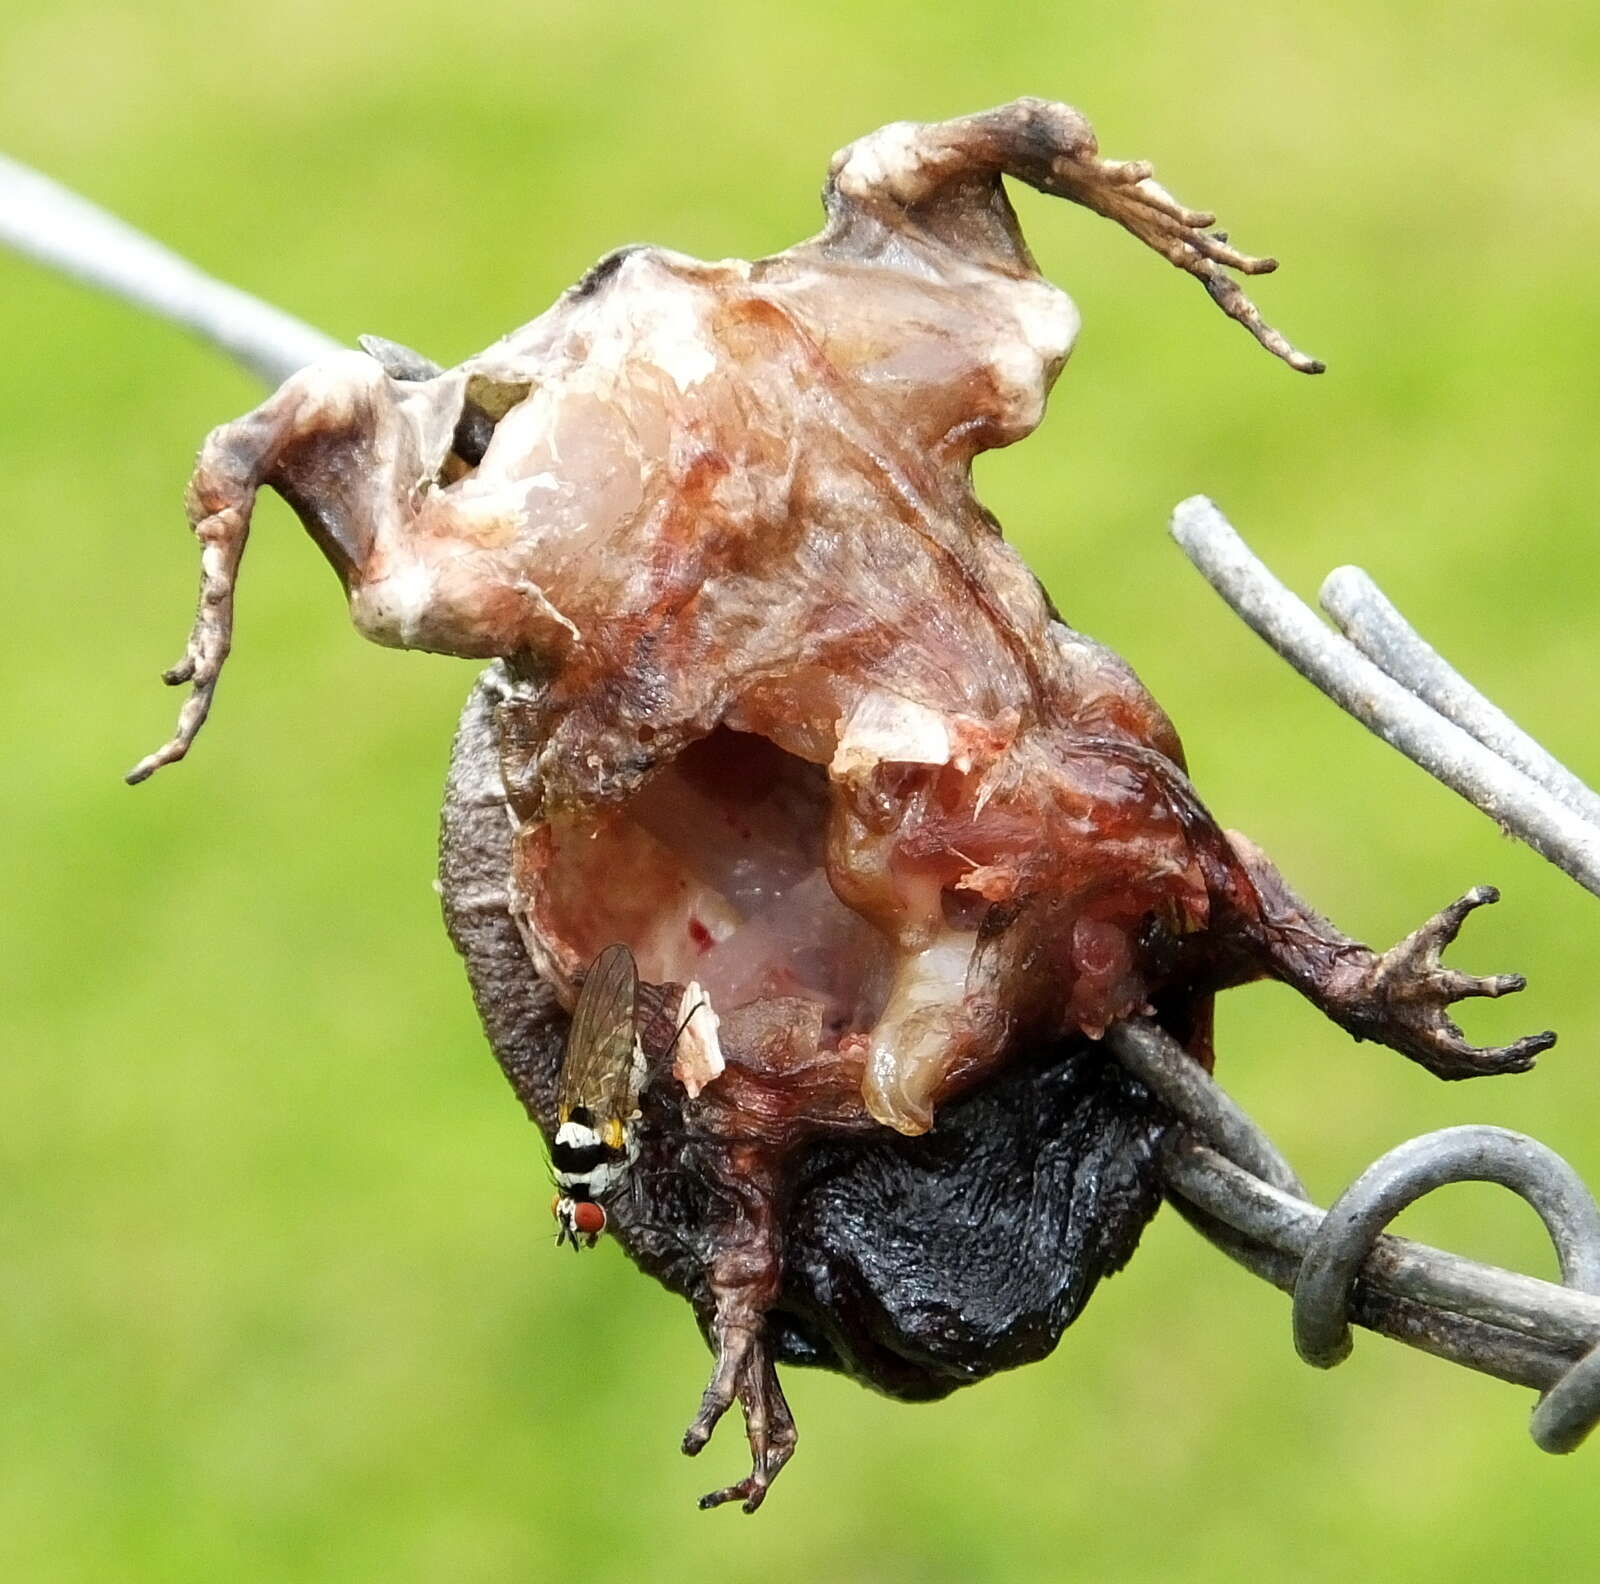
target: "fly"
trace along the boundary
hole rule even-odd
[[[638,1027],[639,979],[635,957],[625,944],[613,944],[597,955],[583,980],[568,1033],[559,1080],[556,1133],[551,1148],[552,1171],[558,1191],[551,1208],[558,1227],[557,1246],[592,1247],[608,1224],[601,1199],[621,1185],[638,1153],[638,1102],[648,1072]],[[697,999],[673,1036],[669,1054],[695,1013],[710,1003]]]

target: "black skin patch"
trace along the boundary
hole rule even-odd
[[[392,379],[415,382],[436,378],[444,372],[441,365],[410,348],[382,337],[361,336],[361,347],[379,363]],[[453,435],[452,448],[456,455],[471,468],[480,465],[494,432],[495,421],[472,401],[465,401]]]
[[[831,1368],[896,1397],[923,1401],[1050,1354],[1101,1280],[1123,1267],[1160,1202],[1158,1151],[1171,1119],[1104,1049],[1080,1038],[1014,1067],[970,1097],[941,1109],[938,1128],[924,1137],[816,1146],[804,1156],[784,1228],[786,1257],[782,1295],[769,1317],[780,1361]]]
[[[603,284],[615,275],[626,258],[632,254],[644,250],[646,244],[629,244],[614,250],[597,261],[564,295],[568,301],[581,300],[595,294]]]

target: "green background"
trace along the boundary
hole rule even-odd
[[[1548,1459],[1525,1436],[1528,1396],[1368,1337],[1333,1376],[1296,1362],[1284,1303],[1165,1215],[1051,1360],[930,1407],[900,1407],[833,1378],[789,1372],[802,1447],[759,1518],[695,1512],[693,1497],[745,1470],[736,1422],[691,1466],[675,1452],[708,1365],[686,1310],[606,1249],[579,1261],[552,1248],[543,1153],[486,1052],[430,889],[435,816],[453,719],[473,667],[360,644],[313,548],[278,502],[264,504],[243,585],[238,646],[212,722],[190,762],[130,791],[119,772],[167,734],[175,702],[155,682],[185,634],[195,571],[180,495],[200,437],[258,399],[247,377],[157,322],[0,256],[0,505],[4,518],[4,1052],[0,1082],[0,1577],[29,1580],[1000,1579],[1593,1578],[1600,1448]],[[1598,772],[1595,493],[1600,13],[1566,3],[1270,5],[643,4],[61,1],[0,20],[0,142],[198,260],[341,337],[379,330],[452,362],[531,316],[610,246],[649,239],[708,257],[773,251],[810,232],[830,151],[888,119],[939,117],[1035,92],[1084,108],[1112,156],[1151,158],[1172,190],[1284,265],[1256,294],[1266,316],[1331,367],[1315,381],[1274,364],[1182,278],[1106,223],[1025,192],[1018,202],[1042,267],[1077,298],[1087,326],[1039,435],[981,463],[979,487],[1074,622],[1128,654],[1185,732],[1201,792],[1353,933],[1386,944],[1471,882],[1498,882],[1507,900],[1469,926],[1462,965],[1529,974],[1526,996],[1468,1013],[1483,1039],[1554,1024],[1564,1040],[1531,1077],[1445,1087],[1386,1051],[1354,1046],[1283,989],[1235,992],[1221,1009],[1221,1072],[1325,1199],[1393,1142],[1444,1123],[1489,1119],[1539,1135],[1600,1183],[1595,902],[1325,704],[1228,615],[1164,534],[1175,501],[1208,491],[1285,578],[1309,596],[1334,564],[1362,563],[1439,646],[1580,771]],[[1547,1275],[1554,1264],[1527,1209],[1489,1188],[1455,1188],[1406,1218],[1412,1233]]]

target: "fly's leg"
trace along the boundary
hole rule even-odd
[[[1552,1031],[1526,1036],[1502,1047],[1476,1048],[1469,1043],[1447,1013],[1453,1002],[1472,997],[1496,998],[1522,990],[1526,981],[1518,974],[1474,976],[1446,966],[1440,958],[1471,912],[1498,899],[1498,891],[1484,885],[1467,893],[1381,955],[1343,935],[1302,901],[1259,849],[1236,832],[1228,832],[1228,840],[1243,863],[1261,902],[1257,968],[1293,986],[1357,1039],[1385,1043],[1445,1080],[1525,1071],[1557,1038]]]

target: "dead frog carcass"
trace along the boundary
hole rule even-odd
[[[820,235],[766,260],[705,263],[649,246],[611,254],[535,321],[448,372],[383,342],[316,363],[206,442],[188,497],[204,560],[199,618],[172,683],[193,683],[175,739],[132,772],[135,780],[183,754],[203,719],[229,646],[233,589],[257,488],[285,496],[341,578],[357,629],[380,643],[497,660],[467,707],[446,807],[445,907],[495,1049],[536,1122],[555,1140],[564,1019],[596,954],[621,942],[639,966],[625,1015],[642,1057],[599,1210],[634,1259],[692,1301],[717,1361],[684,1449],[696,1452],[737,1397],[755,1460],[749,1477],[705,1499],[756,1506],[795,1443],[775,1364],[823,1364],[906,1398],[925,1398],[1050,1351],[1099,1278],[1123,1264],[1159,1198],[1155,1153],[1167,1119],[1095,1042],[1119,1018],[1154,1017],[1208,1067],[1213,993],[1267,975],[1290,983],[1355,1036],[1382,1041],[1446,1078],[1525,1069],[1550,1036],[1474,1050],[1447,1018],[1451,1001],[1521,988],[1516,977],[1469,978],[1438,963],[1478,891],[1382,957],[1340,935],[1296,899],[1257,849],[1218,828],[1190,786],[1174,729],[1123,661],[1066,626],[971,490],[972,457],[1030,433],[1079,327],[1071,300],[1038,275],[1001,182],[1008,175],[1107,215],[1190,274],[1268,349],[1302,372],[1320,368],[1265,325],[1227,272],[1264,272],[1133,164],[1101,160],[1086,120],[1066,106],[1026,99],[970,118],[881,128],[835,156]],[[689,1069],[667,1053],[690,984],[711,1004]]]

